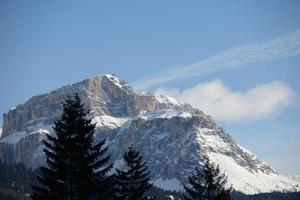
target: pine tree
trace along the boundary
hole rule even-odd
[[[202,170],[199,170],[197,167],[195,171],[189,178],[188,176],[188,185],[184,185],[184,188],[186,192],[184,195],[184,199],[189,200],[230,200],[231,198],[230,196],[231,188],[227,189],[225,189],[225,185],[227,182],[227,177],[223,174],[220,171],[219,166],[215,166],[211,163],[207,157],[204,157],[204,165]]]
[[[93,138],[95,126],[88,116],[89,112],[84,110],[78,95],[67,98],[63,105],[63,112],[61,118],[55,122],[54,129],[55,135],[46,134],[48,140],[44,140],[44,151],[46,158],[47,166],[40,167],[41,176],[37,177],[40,184],[33,186],[32,200],[42,200],[53,199],[58,200],[62,199],[72,200],[109,199],[104,195],[109,195],[110,179],[107,174],[113,166],[109,162],[110,157],[107,153],[108,147],[105,147],[105,140],[96,143]]]
[[[117,189],[116,190],[116,199],[125,200],[140,200],[153,199],[155,198],[145,195],[145,192],[153,186],[149,182],[150,178],[149,177],[150,172],[149,172],[145,162],[143,160],[142,156],[140,156],[138,151],[134,150],[133,146],[130,146],[126,152],[125,150],[123,158],[127,169],[123,171],[119,169],[116,169],[117,174],[116,175],[115,181]]]

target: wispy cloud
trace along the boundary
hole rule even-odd
[[[255,119],[272,114],[278,111],[281,107],[286,106],[290,103],[295,92],[282,82],[277,81],[264,84],[257,85],[254,87],[250,88],[246,91],[233,91],[220,80],[215,80],[213,81],[199,84],[193,87],[185,89],[181,93],[179,90],[167,88],[161,88],[157,89],[156,93],[174,97],[183,102],[191,104],[194,107],[198,108],[218,120],[228,122],[234,122],[244,120]]]
[[[300,54],[300,29],[297,29],[296,31],[275,39],[274,40],[232,48],[224,51],[216,55],[209,57],[208,58],[192,64],[184,66],[172,68],[168,70],[163,71],[155,75],[150,76],[143,78],[139,80],[134,84],[136,88],[144,89],[149,87],[167,82],[201,75],[207,73],[219,70],[238,67],[249,64],[254,63],[260,63],[265,62],[276,59],[284,58]]]

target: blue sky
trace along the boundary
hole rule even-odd
[[[203,110],[215,117],[218,121],[233,137],[238,143],[249,149],[276,169],[285,173],[300,173],[300,111],[299,95],[300,91],[300,2],[287,0],[241,1],[98,1],[24,1],[1,0],[0,5],[0,112],[2,113],[31,97],[97,74],[113,73],[138,88],[170,94]]]

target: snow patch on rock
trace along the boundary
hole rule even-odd
[[[178,117],[189,118],[193,116],[190,113],[182,111],[183,110],[169,109],[162,109],[157,111],[151,112],[143,112],[137,117],[142,118],[147,120],[151,120],[157,118],[167,118],[167,119],[175,117]]]
[[[159,103],[172,104],[176,106],[180,106],[181,104],[179,101],[172,97],[168,97],[161,94],[159,94],[155,95],[155,96]]]
[[[121,118],[113,117],[109,115],[99,115],[101,116],[97,116],[92,119],[92,123],[96,123],[96,126],[99,127],[106,127],[112,129],[120,127],[131,118]]]
[[[0,143],[15,144],[19,142],[22,139],[26,137],[31,135],[43,133],[50,134],[52,127],[52,125],[44,125],[43,123],[39,123],[34,126],[29,126],[27,131],[17,131],[12,133],[5,137],[0,140]]]
[[[112,82],[117,86],[121,88],[122,89],[124,85],[125,84],[120,82],[122,81],[117,77],[111,74],[106,74],[105,76]]]
[[[203,144],[212,148],[213,149],[220,151],[230,151],[230,147],[221,139],[219,135],[214,134],[213,130],[204,128],[198,128],[199,132],[202,133],[198,139],[199,140],[200,140],[199,142],[203,141]]]

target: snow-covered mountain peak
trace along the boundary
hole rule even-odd
[[[78,93],[86,108],[90,110],[93,121],[97,125],[95,135],[96,139],[107,138],[111,153],[112,160],[118,165],[125,148],[132,144],[141,152],[148,164],[151,174],[153,183],[157,186],[167,189],[182,190],[182,184],[196,167],[201,167],[203,156],[207,156],[214,162],[220,166],[221,170],[225,172],[228,177],[228,184],[232,186],[237,190],[247,193],[252,193],[288,190],[299,190],[299,181],[279,174],[268,165],[249,151],[234,142],[230,135],[209,116],[187,104],[182,104],[175,99],[161,95],[156,95],[150,92],[141,92],[135,91],[124,81],[113,75],[108,74],[103,76],[95,76],[73,84],[65,86],[45,94],[32,97],[26,102],[17,106],[3,115],[3,132],[0,142],[0,158],[8,162],[22,162],[31,167],[36,167],[44,162],[43,146],[42,141],[45,137],[45,133],[52,133],[53,121],[61,115],[61,102],[65,97]]]
[[[116,76],[113,74],[106,74],[105,77],[106,77],[113,83],[117,86],[121,88],[122,89],[130,87],[125,81],[121,80]]]

